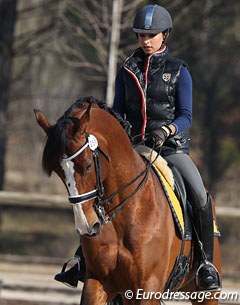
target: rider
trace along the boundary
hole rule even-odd
[[[150,4],[143,7],[136,14],[133,25],[133,30],[136,34],[139,46],[130,57],[125,60],[116,77],[115,94],[113,109],[128,120],[132,126],[132,137],[138,138],[139,134],[142,140],[146,140],[145,144],[158,150],[162,149],[161,153],[167,161],[175,166],[183,176],[186,187],[188,199],[192,206],[195,224],[206,258],[205,262],[210,262],[211,264],[205,263],[199,271],[201,290],[220,290],[220,285],[217,272],[213,267],[213,246],[214,242],[212,206],[210,197],[206,192],[199,172],[189,156],[189,138],[188,131],[192,121],[192,80],[186,63],[182,60],[171,57],[165,42],[172,29],[172,20],[170,14],[164,7]],[[58,274],[55,279],[62,282],[71,282],[77,271],[76,265],[68,271]]]

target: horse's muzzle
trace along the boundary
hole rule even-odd
[[[88,228],[88,231],[86,235],[91,236],[95,236],[99,234],[101,227],[101,226],[100,222],[96,221],[98,222],[95,222],[92,226]]]

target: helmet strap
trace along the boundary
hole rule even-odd
[[[163,39],[162,46],[164,44],[167,39],[169,35],[170,31],[168,29],[166,30],[162,33],[163,35]]]

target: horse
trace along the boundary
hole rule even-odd
[[[76,231],[80,234],[82,249],[86,265],[86,273],[80,305],[129,304],[137,305],[152,304],[158,304],[163,301],[163,293],[182,246],[182,242],[177,233],[172,214],[164,191],[154,171],[132,146],[130,139],[124,128],[124,122],[104,103],[98,101],[92,97],[78,98],[53,126],[41,111],[35,109],[36,120],[46,134],[46,140],[42,160],[43,170],[50,176],[53,171],[59,176],[65,185],[74,214]],[[186,253],[191,253],[191,257],[189,271],[179,284],[178,291],[189,293],[196,292],[195,274],[197,269],[196,260],[196,250],[191,241],[186,241],[185,248]],[[217,268],[221,269],[218,238],[214,238],[214,263]],[[200,304],[209,305],[218,305],[218,299],[203,296]],[[190,300],[193,305],[199,304],[199,296],[195,296]],[[115,302],[116,297],[119,301]]]

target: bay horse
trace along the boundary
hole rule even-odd
[[[141,288],[141,292],[150,292],[163,293],[167,282],[181,249],[182,243],[177,234],[172,214],[162,187],[155,173],[132,146],[130,140],[121,123],[111,109],[104,104],[91,97],[85,97],[76,101],[55,124],[51,125],[45,115],[40,110],[35,110],[36,120],[47,136],[46,142],[43,154],[43,168],[49,177],[54,170],[64,183],[69,196],[69,200],[73,207],[76,231],[80,234],[83,254],[86,262],[86,273],[80,305],[129,304],[158,304],[162,301],[158,298],[137,297]],[[189,272],[181,282],[178,291],[196,292],[195,278],[196,268],[196,251],[191,251],[192,243],[188,240],[185,246],[186,252],[192,254]],[[220,270],[219,240],[215,237],[214,246],[214,264]],[[200,303],[206,305],[218,305],[218,300],[203,297]],[[197,305],[199,300],[196,296],[190,300],[192,304]],[[116,296],[120,296],[121,301],[111,303]]]

